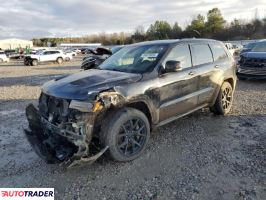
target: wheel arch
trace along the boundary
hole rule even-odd
[[[145,114],[145,115],[148,119],[151,126],[152,125],[153,119],[151,112],[148,106],[145,102],[141,101],[135,101],[137,102],[132,102],[128,104],[126,104],[126,107],[128,107],[136,109],[140,111]]]
[[[234,91],[236,84],[236,79],[232,77],[227,77],[225,78],[220,79],[219,85],[218,86],[215,92],[214,97],[211,103],[210,102],[210,106],[213,106],[214,105],[219,93],[221,87],[224,82],[229,82],[229,83],[232,87]]]
[[[235,88],[235,82],[233,78],[231,77],[232,78],[228,78],[223,81],[223,82],[227,82],[230,83],[233,89]]]

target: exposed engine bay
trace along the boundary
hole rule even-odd
[[[86,105],[78,105],[74,100],[71,105],[71,100],[59,99],[42,93],[39,99],[39,105],[37,110],[31,103],[26,109],[26,115],[29,122],[29,129],[25,129],[26,136],[36,153],[48,163],[63,163],[64,166],[70,167],[85,162],[93,162],[103,154],[109,147],[106,147],[102,149],[94,142],[92,142],[93,131],[95,130],[97,122],[95,113],[102,108],[100,101],[95,106],[90,108]],[[94,112],[88,112],[89,109]],[[85,106],[88,110],[83,109]]]

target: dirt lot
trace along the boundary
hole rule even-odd
[[[102,158],[92,165],[66,170],[62,169],[55,165],[48,165],[35,155],[25,138],[23,134],[23,129],[27,124],[24,112],[26,105],[31,102],[35,102],[40,92],[40,85],[58,75],[72,73],[79,71],[80,60],[71,63],[67,63],[60,66],[53,64],[34,67],[26,67],[21,63],[0,64],[0,187],[54,187],[56,192],[56,199],[213,199],[265,199],[266,195],[266,81],[238,81],[233,109],[230,115],[225,117],[215,116],[206,109],[202,110],[164,126],[156,130],[145,153],[140,158],[128,163],[118,163]]]

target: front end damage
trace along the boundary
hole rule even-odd
[[[84,163],[92,163],[100,157],[109,147],[100,147],[101,145],[95,141],[99,141],[97,139],[100,125],[105,112],[110,108],[118,106],[123,103],[123,98],[114,92],[104,92],[96,95],[92,103],[72,100],[67,100],[53,97],[42,93],[39,100],[38,109],[31,104],[26,107],[26,114],[29,124],[29,128],[24,131],[27,138],[32,147],[38,156],[45,160],[48,163],[60,163],[66,167],[70,167]]]

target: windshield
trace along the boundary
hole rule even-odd
[[[117,47],[113,47],[111,48],[112,54],[113,54],[117,52],[124,47],[122,46],[115,46]]]
[[[258,43],[250,43],[246,45],[245,46],[246,49],[251,49],[255,47]]]
[[[125,47],[110,57],[99,66],[100,69],[118,71],[132,73],[143,73],[147,72],[152,71],[165,52],[168,46],[168,45],[157,44],[155,45],[131,46]]]
[[[266,44],[264,41],[263,43],[259,43],[250,51],[255,52],[266,52]]]

